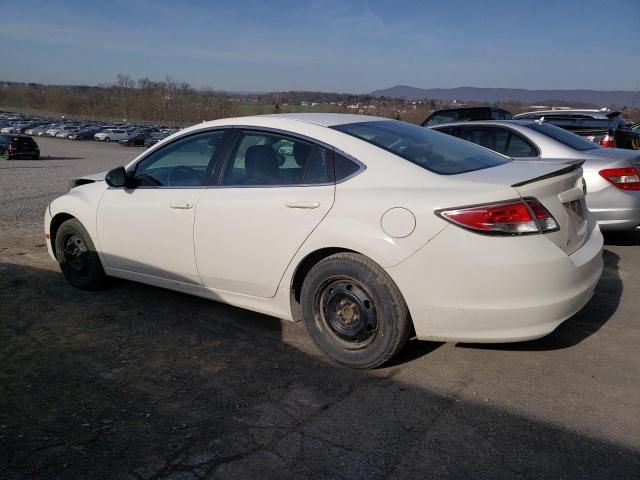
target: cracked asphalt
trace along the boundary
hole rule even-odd
[[[65,191],[68,178],[122,164],[140,152],[114,145],[38,139],[45,161],[0,161],[0,403],[0,479],[272,479],[500,478],[635,479],[640,478],[640,329],[637,302],[640,295],[640,232],[606,236],[604,273],[596,293],[586,308],[544,339],[508,345],[470,345],[412,341],[392,364],[371,372],[351,371],[329,362],[312,345],[303,326],[186,295],[119,280],[102,292],[82,292],[69,286],[47,255],[42,238],[41,215],[48,201]]]

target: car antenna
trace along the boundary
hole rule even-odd
[[[545,117],[543,115],[540,119],[536,120],[535,119],[536,123],[542,124],[544,121]]]

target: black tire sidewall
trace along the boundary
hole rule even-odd
[[[301,303],[304,323],[313,341],[321,350],[340,364],[354,368],[374,368],[380,365],[396,354],[406,341],[409,321],[406,306],[395,284],[381,268],[373,269],[371,264],[347,258],[342,258],[338,255],[327,258],[313,267],[305,279],[301,293]],[[350,278],[364,287],[374,303],[378,319],[377,335],[371,342],[361,349],[351,350],[335,340],[330,333],[325,331],[328,327],[321,318],[319,310],[315,306],[318,291],[327,280],[334,277]]]
[[[77,288],[87,290],[93,290],[101,288],[105,284],[106,278],[100,259],[93,243],[88,233],[81,223],[75,219],[71,219],[64,222],[59,228],[56,234],[55,241],[55,253],[62,272],[69,283]],[[72,235],[76,235],[80,236],[88,250],[89,272],[85,275],[81,275],[73,270],[65,261],[64,250],[65,241]]]

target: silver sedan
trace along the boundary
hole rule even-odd
[[[630,230],[640,226],[640,151],[624,149],[603,148],[575,134],[555,126],[539,121],[526,120],[494,121],[489,120],[439,125],[432,129],[470,141],[518,160],[539,161],[577,160],[584,161],[583,170],[588,193],[586,198],[588,207],[594,214],[602,230]]]

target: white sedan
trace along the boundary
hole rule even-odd
[[[94,135],[94,140],[107,142],[114,141],[118,141],[126,139],[128,136],[128,131],[121,129],[108,129],[103,131],[99,132]]]
[[[316,345],[340,364],[369,369],[385,362],[399,351],[413,331],[418,339],[472,342],[513,342],[543,337],[583,307],[594,291],[602,270],[602,234],[586,208],[579,164],[521,163],[456,138],[402,122],[367,116],[332,114],[285,114],[218,120],[185,129],[160,142],[127,165],[104,174],[74,180],[70,192],[50,203],[45,214],[45,235],[49,251],[70,283],[81,289],[99,289],[109,277],[118,277],[189,293],[290,320],[303,320]]]

